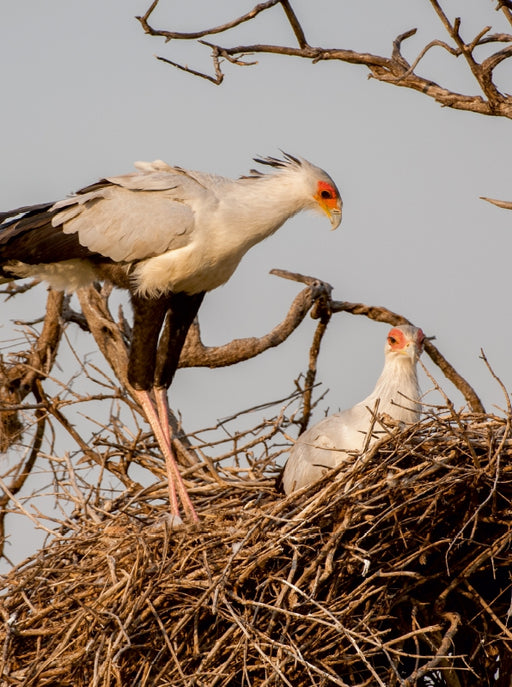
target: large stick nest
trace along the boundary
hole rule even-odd
[[[243,685],[448,685],[508,685],[512,671],[511,632],[506,625],[510,604],[512,470],[509,420],[491,416],[456,415],[452,412],[427,419],[405,432],[390,428],[389,437],[310,488],[286,498],[275,491],[270,467],[265,474],[228,484],[190,480],[190,490],[201,517],[200,527],[167,528],[164,509],[143,496],[106,505],[99,523],[77,513],[74,532],[64,532],[8,576],[0,608],[3,615],[2,685],[144,686],[185,685],[212,686]]]

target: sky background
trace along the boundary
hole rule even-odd
[[[304,213],[289,221],[278,233],[250,251],[229,283],[207,296],[199,314],[204,342],[212,346],[239,337],[263,335],[282,319],[300,286],[267,274],[274,267],[312,275],[333,284],[333,298],[388,307],[421,327],[458,371],[472,384],[489,412],[506,405],[501,391],[479,358],[481,347],[507,388],[512,387],[509,277],[512,246],[512,214],[479,200],[481,195],[512,200],[510,163],[511,121],[447,109],[421,94],[368,79],[365,68],[336,62],[313,64],[300,59],[258,56],[258,66],[241,68],[225,64],[226,80],[218,87],[156,61],[155,54],[210,70],[209,50],[196,44],[168,43],[145,35],[133,16],[145,13],[150,0],[19,0],[4,4],[0,26],[1,82],[0,148],[3,173],[0,194],[0,210],[62,198],[69,193],[104,176],[130,172],[135,160],[163,159],[170,164],[237,177],[252,168],[254,155],[278,155],[280,149],[306,158],[325,169],[335,179],[344,199],[344,222],[335,233],[323,216]],[[171,406],[182,412],[185,429],[196,430],[238,410],[288,395],[299,372],[307,370],[308,349],[315,324],[309,317],[285,344],[239,366],[217,370],[180,370],[171,391]],[[431,39],[449,40],[427,0],[301,1],[293,3],[311,44],[389,55],[395,36],[415,26],[419,29],[404,51],[410,62]],[[383,344],[389,326],[346,314],[335,315],[323,343],[318,378],[329,391],[314,417],[352,405],[370,392],[383,365]],[[254,3],[237,1],[180,3],[163,0],[151,23],[163,28],[187,31],[221,23],[252,7]],[[491,0],[454,0],[441,3],[450,17],[463,16],[462,35],[472,38],[484,25],[493,24],[493,31],[511,32]],[[479,93],[465,65],[435,47],[416,71],[460,92]],[[218,42],[222,43],[267,42],[293,44],[293,36],[277,8]],[[0,341],[13,341],[11,319],[34,318],[43,313],[46,291],[40,286],[37,294],[2,305]],[[512,93],[512,61],[507,61],[496,72],[497,83]],[[459,407],[464,402],[431,363],[424,361]],[[78,330],[67,328],[70,341],[95,348]],[[422,377],[424,391],[431,384]]]

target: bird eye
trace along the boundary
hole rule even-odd
[[[388,338],[388,342],[392,345],[396,344],[397,342],[397,338],[396,340],[393,336],[389,336]]]
[[[321,197],[325,199],[327,199],[332,198],[332,194],[331,192],[326,190],[322,190],[320,194]]]

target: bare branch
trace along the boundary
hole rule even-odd
[[[325,297],[318,299],[315,303],[312,310],[311,316],[319,321],[315,331],[309,352],[309,363],[307,372],[305,378],[303,397],[303,412],[299,424],[299,435],[303,433],[307,428],[313,407],[312,401],[312,397],[317,371],[317,363],[323,338],[332,315],[330,292],[329,293],[329,298]]]
[[[173,39],[178,40],[194,40],[208,35],[212,35],[225,32],[255,18],[260,13],[283,2],[283,0],[271,0],[258,4],[249,12],[233,20],[218,26],[190,33],[178,32],[156,29],[149,25],[148,19],[159,3],[159,0],[154,0],[147,12],[142,16],[135,17],[141,24],[145,32],[150,35],[163,37],[168,41]]]
[[[512,202],[488,198],[486,197],[482,197],[480,198],[498,207],[505,209],[512,209]]]
[[[45,430],[46,413],[40,408],[36,408],[35,413],[37,424],[37,429],[33,440],[31,449],[27,459],[19,464],[19,469],[8,487],[8,491],[4,491],[0,498],[0,557],[4,555],[5,537],[6,533],[5,526],[5,518],[8,512],[8,505],[12,497],[17,495],[24,486],[34,467],[43,441]],[[40,380],[37,380],[33,389],[38,404],[42,400],[39,393]]]
[[[301,48],[307,47],[308,45],[303,29],[289,1],[290,0],[281,0],[281,4],[296,37],[298,43]]]
[[[253,64],[242,59],[245,55],[256,54],[284,55],[308,59],[314,63],[331,60],[366,66],[373,78],[393,85],[412,89],[431,97],[444,106],[483,114],[512,118],[512,95],[501,93],[493,81],[493,69],[512,56],[512,45],[508,45],[488,57],[480,64],[473,53],[481,45],[501,42],[512,43],[512,36],[502,33],[488,34],[492,27],[484,26],[471,41],[465,42],[461,35],[461,21],[458,17],[451,24],[438,0],[428,0],[454,44],[450,45],[439,39],[429,42],[410,65],[402,53],[402,43],[416,33],[418,29],[411,29],[403,33],[394,40],[390,58],[362,51],[357,51],[340,48],[312,47],[307,41],[304,30],[292,6],[291,0],[277,0],[256,5],[250,12],[217,26],[189,33],[185,33],[152,28],[147,21],[160,0],[154,0],[146,14],[138,18],[145,32],[151,35],[163,37],[167,40],[195,40],[211,48],[214,76],[163,57],[157,58],[179,69],[208,80],[217,85],[222,83],[224,76],[220,63],[221,57],[238,66]],[[203,39],[208,36],[221,34],[228,36],[230,30],[252,19],[279,4],[284,12],[299,46],[274,45],[257,42],[243,45],[221,45]],[[469,95],[456,92],[415,73],[416,68],[429,50],[435,46],[441,47],[454,58],[463,57],[484,95]],[[512,14],[507,1],[503,1],[498,5],[512,25]]]
[[[501,9],[504,15],[512,27],[512,4],[511,0],[497,0],[498,4],[497,10]]]
[[[490,373],[500,387],[503,393],[507,406],[508,417],[512,418],[512,405],[510,395],[502,381],[494,371],[487,358],[482,348],[481,350],[481,357]]]
[[[116,377],[124,388],[128,390],[135,399],[127,378],[128,346],[123,337],[119,328],[114,321],[108,307],[107,301],[93,285],[89,287],[80,289],[77,293],[82,310],[92,334],[100,350],[111,367]]]
[[[427,675],[434,669],[443,665],[443,661],[453,649],[453,641],[456,633],[461,623],[461,619],[458,613],[445,613],[444,617],[450,624],[443,638],[435,657],[423,665],[421,669],[416,670],[401,683],[403,687],[412,687],[418,684],[418,680]],[[458,678],[456,678],[458,683]]]
[[[158,60],[175,67],[180,70],[205,79],[217,85],[222,83],[224,76],[220,68],[220,65],[218,57],[218,50],[214,48],[213,60],[215,71],[215,77],[175,62],[161,56],[157,56]]]
[[[484,70],[481,65],[477,62],[473,55],[473,50],[479,43],[484,34],[488,32],[491,27],[485,27],[470,44],[464,42],[460,34],[460,19],[456,19],[453,26],[449,21],[446,15],[442,9],[438,0],[430,0],[431,4],[441,20],[445,28],[456,44],[474,76],[487,98],[488,103],[493,107],[504,98],[499,92],[492,81],[492,73],[490,69]]]
[[[331,286],[319,280],[313,280],[312,284],[298,294],[294,300],[284,320],[264,336],[241,339],[236,339],[222,346],[210,347],[205,347],[200,338],[199,323],[196,321],[190,331],[180,358],[180,367],[198,366],[211,368],[231,365],[255,357],[268,349],[279,345],[284,342],[299,325],[315,302],[323,298],[330,298]]]

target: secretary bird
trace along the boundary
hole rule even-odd
[[[334,181],[321,169],[301,158],[284,153],[283,159],[268,157],[254,161],[271,168],[271,174],[255,170],[236,180],[171,166],[162,161],[135,163],[136,172],[103,179],[58,202],[23,207],[0,215],[0,282],[29,277],[43,279],[56,289],[72,292],[97,280],[104,280],[129,291],[133,310],[133,325],[128,367],[128,379],[154,433],[165,459],[169,490],[171,515],[180,520],[179,496],[186,514],[195,522],[198,518],[180,474],[172,446],[167,391],[173,379],[188,330],[197,313],[205,293],[225,283],[232,275],[245,253],[253,246],[275,232],[290,218],[302,210],[317,210],[327,215],[334,230],[341,222],[342,200]],[[151,396],[153,390],[156,409]]]
[[[378,401],[378,414],[385,413],[401,423],[412,424],[420,418],[420,391],[417,376],[416,366],[423,349],[424,335],[421,329],[408,325],[403,325],[391,329],[386,339],[384,368],[371,394],[351,408],[326,417],[301,435],[293,446],[279,481],[285,493],[289,494],[316,481],[324,475],[326,471],[339,465],[347,459],[348,455],[359,451],[375,442],[380,436],[374,425],[372,414]],[[371,429],[373,434],[367,436]]]

